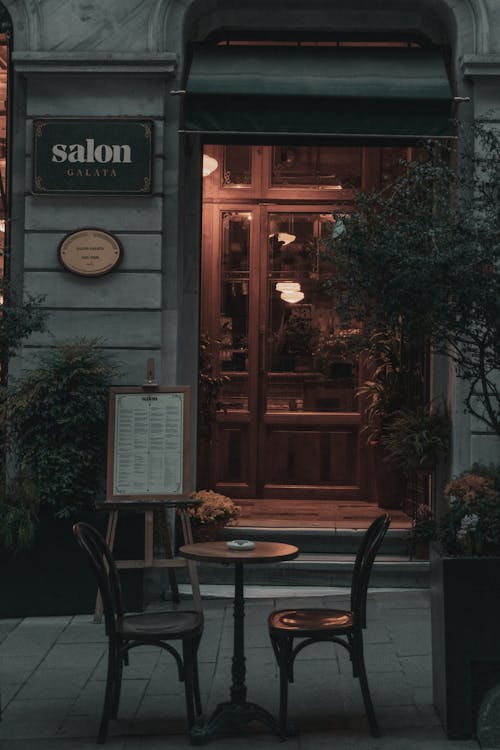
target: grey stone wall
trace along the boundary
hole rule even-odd
[[[171,58],[157,60],[144,71],[135,60],[125,66],[125,73],[108,63],[88,73],[83,63],[73,64],[70,71],[65,70],[66,60],[45,57],[43,63],[27,54],[14,52],[14,62],[17,77],[24,79],[25,103],[25,121],[20,127],[25,143],[25,169],[15,172],[18,181],[24,179],[23,238],[13,249],[23,248],[24,287],[27,292],[45,295],[44,305],[50,313],[49,322],[50,336],[37,334],[28,343],[26,350],[81,336],[101,339],[104,346],[113,350],[123,369],[122,381],[129,383],[143,382],[147,357],[153,356],[160,367],[162,344],[163,277],[164,267],[162,260],[165,233],[163,212],[165,200],[164,177],[167,157],[176,162],[176,154],[165,155],[164,111],[168,85],[174,66]],[[43,196],[30,194],[32,127],[33,117],[86,116],[148,117],[154,120],[154,191],[152,197],[76,196]],[[124,261],[117,270],[101,278],[83,278],[67,272],[59,265],[56,248],[65,234],[79,228],[94,226],[116,234],[124,247]],[[19,184],[18,198],[23,190]]]
[[[32,351],[78,336],[101,337],[122,363],[124,383],[143,382],[147,357],[154,356],[160,381],[196,386],[200,209],[199,143],[194,139],[181,141],[178,134],[179,100],[168,93],[180,86],[187,41],[201,39],[216,28],[317,28],[323,31],[421,30],[436,42],[450,43],[452,52],[451,66],[458,94],[471,97],[471,104],[460,105],[459,113],[462,118],[487,117],[497,122],[500,116],[500,0],[322,0],[98,0],[3,0],[14,25],[13,148],[13,273],[20,287],[46,295],[50,334],[33,336],[13,366],[13,373],[26,363]],[[30,194],[32,119],[38,116],[147,116],[155,120],[155,194],[149,198],[35,197]],[[124,246],[124,262],[116,272],[98,279],[81,279],[63,270],[57,262],[57,244],[68,231],[94,225],[117,234]],[[458,471],[477,458],[497,459],[500,448],[497,440],[471,425],[461,406],[460,387],[450,375],[448,383],[438,382],[437,389],[447,388],[455,417],[453,471]]]

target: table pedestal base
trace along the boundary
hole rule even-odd
[[[190,735],[192,745],[200,745],[207,741],[220,729],[236,729],[253,721],[258,721],[267,726],[282,740],[296,733],[295,728],[290,725],[284,734],[280,729],[278,723],[272,714],[262,707],[252,702],[237,703],[225,702],[218,705],[210,718],[205,724],[192,727]]]

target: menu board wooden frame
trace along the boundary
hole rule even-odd
[[[186,386],[165,387],[161,386],[140,387],[111,387],[109,396],[108,441],[106,500],[114,502],[185,498],[189,491],[189,446],[190,388]]]

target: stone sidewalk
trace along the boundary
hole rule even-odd
[[[366,662],[374,706],[383,736],[376,740],[369,735],[358,682],[352,678],[349,660],[343,649],[327,644],[316,644],[303,651],[296,663],[296,682],[290,686],[290,719],[300,727],[300,733],[280,746],[289,750],[438,750],[472,750],[480,747],[476,741],[451,741],[445,737],[432,706],[429,592],[425,590],[370,591],[366,637]],[[19,620],[0,620],[0,682],[4,715],[0,724],[0,749],[5,750],[72,750],[94,747],[102,704],[106,664],[106,644],[103,626],[94,624],[89,616],[30,618]],[[125,668],[119,721],[112,722],[106,747],[110,750],[173,750],[190,747],[184,719],[184,695],[170,656],[158,650],[144,647],[131,652],[129,666]],[[291,606],[347,606],[346,591],[310,597],[293,590],[247,590],[245,626],[248,698],[276,713],[278,702],[277,670],[267,632],[267,613],[273,608]],[[212,598],[204,590],[205,628],[199,655],[203,703],[207,713],[228,697],[232,647],[232,604],[229,598]],[[259,725],[237,736],[217,735],[207,743],[207,747],[247,750],[277,750],[280,741]]]

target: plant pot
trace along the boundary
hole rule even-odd
[[[192,529],[193,538],[194,542],[199,542],[216,541],[221,531],[228,524],[225,521],[197,526],[193,526]]]
[[[401,508],[406,492],[406,480],[402,471],[396,467],[387,460],[388,455],[384,448],[380,443],[372,444],[370,453],[371,457],[374,493],[376,501],[379,507],[385,509],[397,509]]]
[[[295,355],[294,360],[294,368],[295,372],[311,372],[313,368],[313,360],[312,355]]]
[[[78,513],[74,518],[58,519],[41,516],[33,547],[21,554],[0,548],[0,562],[2,570],[2,596],[0,600],[0,617],[18,617],[87,614],[94,612],[97,590],[97,584],[90,562],[78,545],[72,533],[72,524],[77,521],[85,521],[93,525],[104,535],[106,529],[107,513],[89,511]],[[142,556],[142,535],[137,522],[138,515],[119,521],[114,554],[118,558],[133,558]],[[143,608],[143,593],[142,570],[124,570],[120,572],[126,611],[137,611]]]
[[[464,739],[477,736],[476,723],[482,699],[490,688],[500,681],[500,639],[498,635],[498,623],[500,619],[500,599],[497,595],[500,570],[500,557],[452,557],[442,556],[437,545],[432,543],[430,553],[433,687],[434,705],[448,737],[454,739]]]

